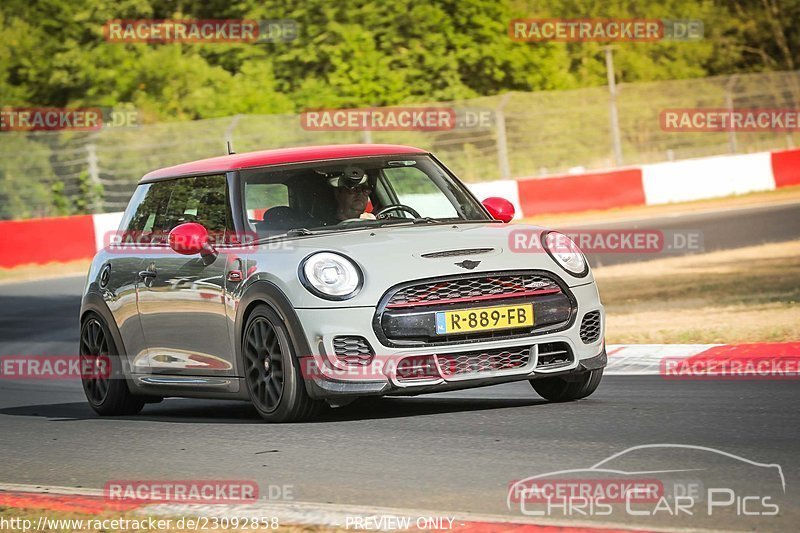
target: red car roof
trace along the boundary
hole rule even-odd
[[[374,144],[355,144],[353,145],[331,145],[276,149],[222,156],[185,163],[152,171],[144,176],[141,181],[149,181],[155,179],[216,172],[224,172],[233,170],[289,163],[368,156],[428,153],[423,149],[400,145]]]

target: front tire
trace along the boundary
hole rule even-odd
[[[141,412],[146,400],[131,393],[125,380],[122,366],[121,355],[105,322],[100,316],[92,313],[85,318],[81,326],[80,339],[80,366],[82,370],[81,380],[86,397],[92,409],[101,416],[116,416],[133,415]],[[106,369],[101,371],[101,365],[111,365]],[[93,368],[92,372],[85,371]]]
[[[578,400],[590,396],[598,387],[603,375],[603,368],[585,372],[577,377],[569,380],[559,377],[540,378],[528,381],[537,393],[545,399],[551,402],[562,402]]]
[[[309,420],[316,416],[322,407],[323,402],[313,399],[308,395],[294,348],[286,326],[274,310],[266,305],[259,305],[249,315],[242,340],[242,352],[245,380],[252,403],[262,418],[269,422],[296,422]]]

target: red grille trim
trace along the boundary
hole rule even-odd
[[[419,307],[455,303],[507,299],[530,296],[537,296],[560,293],[561,289],[537,289],[527,291],[475,296],[469,297],[442,299],[410,302],[394,303],[388,304],[386,308],[402,308]]]

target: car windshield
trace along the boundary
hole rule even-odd
[[[491,220],[462,184],[453,178],[429,156],[404,155],[317,162],[243,171],[244,206],[251,229],[260,237],[281,235],[293,230],[300,233],[363,228],[402,223],[434,223],[440,221],[468,220],[485,221]]]

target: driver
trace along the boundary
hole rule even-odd
[[[337,204],[335,216],[338,222],[350,219],[376,219],[373,214],[365,212],[372,190],[368,182],[368,176],[363,169],[353,166],[349,166],[344,169],[343,175],[329,178],[328,182],[334,189],[334,196]]]

